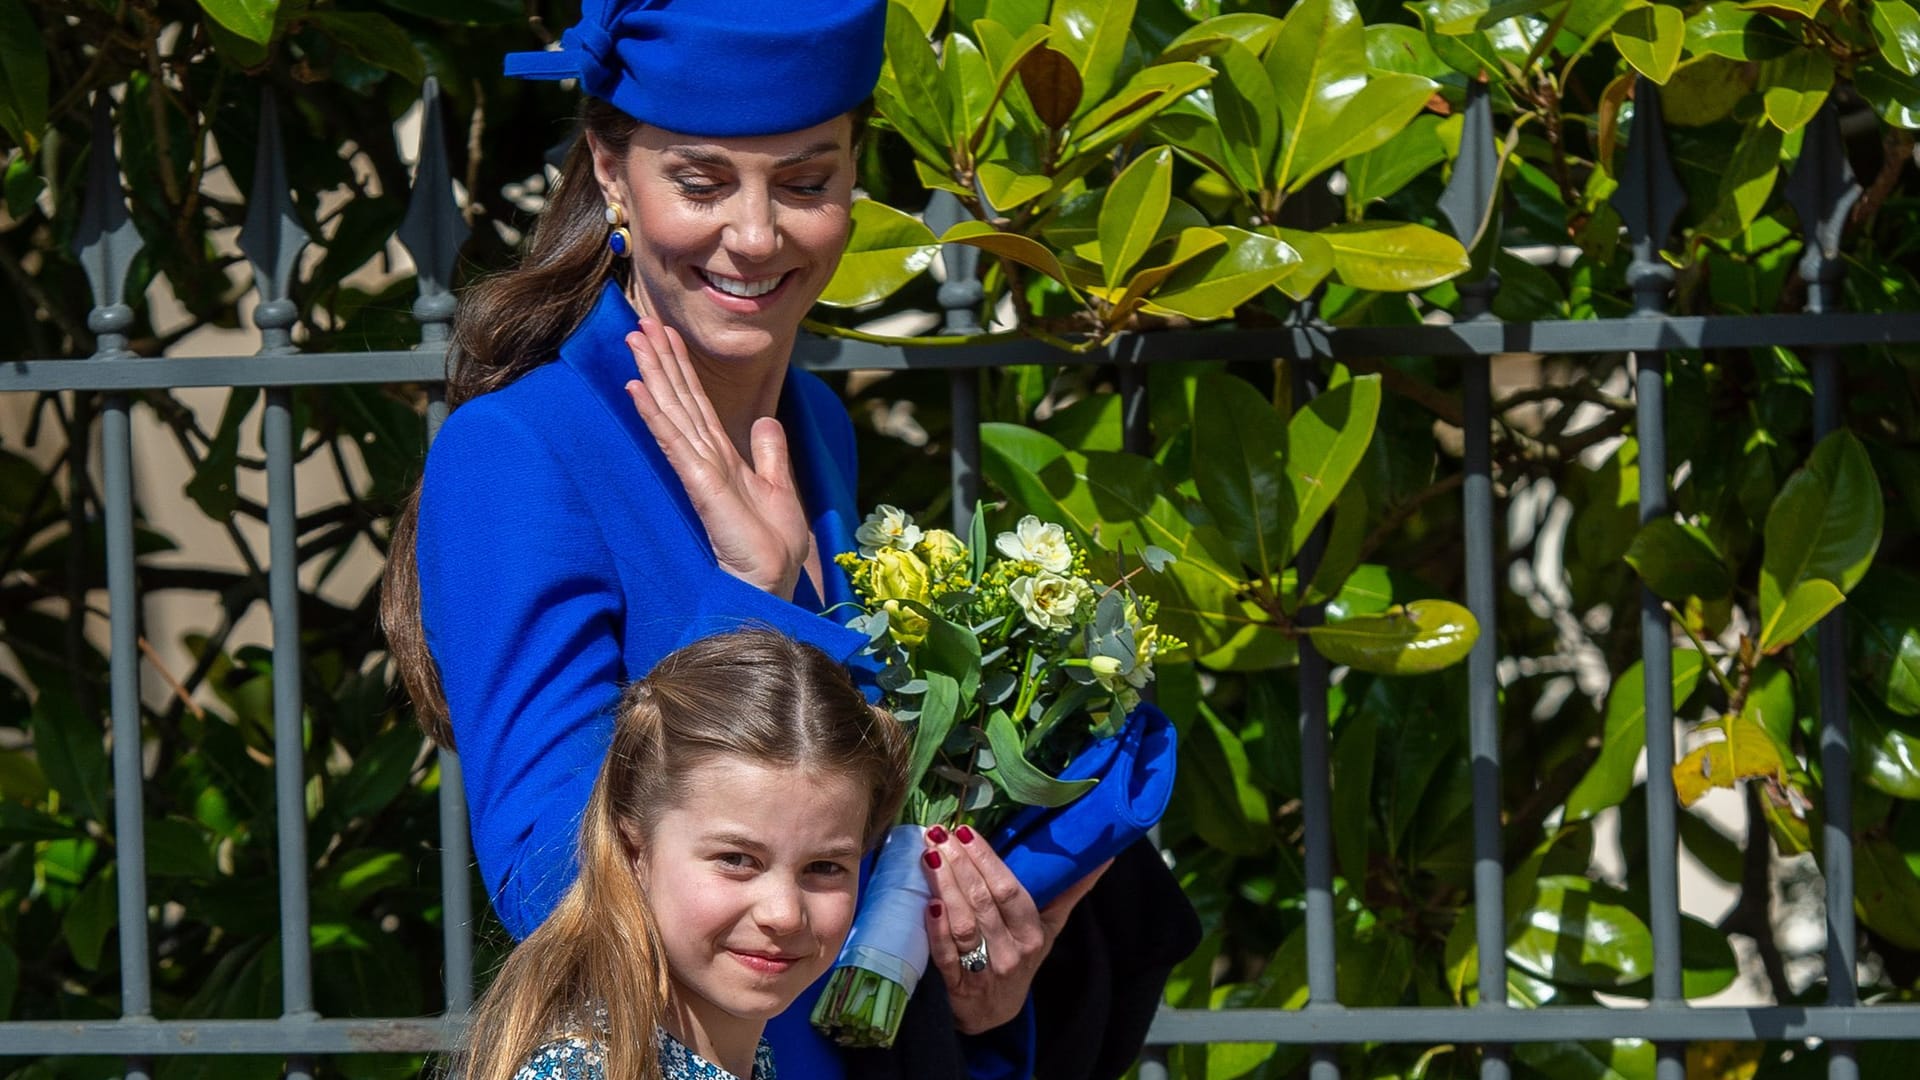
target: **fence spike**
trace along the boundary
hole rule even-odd
[[[309,239],[295,214],[284,159],[275,95],[270,87],[263,90],[253,189],[250,195],[248,213],[239,236],[239,247],[252,267],[260,304],[254,312],[254,324],[263,331],[262,353],[293,352],[290,332],[298,317],[298,310],[289,297],[297,258]]]
[[[1438,202],[1438,209],[1448,220],[1456,237],[1472,252],[1493,221],[1498,195],[1499,156],[1495,148],[1490,97],[1484,80],[1477,80],[1469,85],[1464,113],[1459,156],[1454,164],[1452,175]]]
[[[1626,158],[1621,171],[1620,185],[1611,202],[1627,226],[1634,253],[1627,278],[1635,293],[1637,313],[1653,313],[1664,304],[1665,295],[1675,276],[1671,267],[1658,255],[1687,199],[1670,159],[1658,87],[1642,76],[1635,83],[1634,112]]]
[[[946,316],[945,330],[952,334],[971,334],[981,331],[975,311],[984,296],[983,286],[978,279],[979,249],[965,244],[944,244],[940,253],[947,278],[938,291],[938,300]],[[942,235],[955,225],[972,219],[957,196],[946,190],[934,190],[924,212],[925,223],[937,235]]]
[[[1835,106],[1831,100],[1824,104],[1805,130],[1800,158],[1784,186],[1784,197],[1797,213],[1806,247],[1798,268],[1809,287],[1808,310],[1821,313],[1833,307],[1829,291],[1843,270],[1839,255],[1841,237],[1850,212],[1863,193],[1846,153]]]
[[[128,356],[126,333],[133,323],[133,312],[125,302],[125,281],[134,258],[144,245],[127,209],[116,148],[111,98],[104,90],[94,94],[91,159],[87,181],[84,212],[72,245],[91,286],[95,301],[86,322],[96,337],[95,357]]]
[[[418,292],[412,312],[421,325],[423,344],[445,341],[457,305],[450,288],[459,250],[471,232],[455,201],[447,154],[440,89],[437,78],[429,77],[422,88],[423,120],[417,166],[408,209],[396,236],[412,257],[416,267]]]

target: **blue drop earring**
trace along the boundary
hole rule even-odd
[[[623,209],[619,204],[610,202],[605,207],[605,220],[611,228],[607,240],[608,249],[618,258],[627,258],[632,254],[632,235],[626,227],[626,217]]]

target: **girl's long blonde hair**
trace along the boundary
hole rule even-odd
[[[616,713],[612,745],[582,818],[578,876],[548,919],[512,952],[476,1008],[465,1047],[450,1072],[463,1080],[509,1080],[544,1043],[573,1035],[598,1045],[605,1080],[660,1080],[653,1030],[666,1011],[669,982],[664,956],[634,865],[641,846],[649,842],[661,814],[683,800],[688,776],[702,764],[723,758],[852,777],[871,793],[865,841],[876,844],[904,799],[909,742],[893,716],[869,705],[842,667],[825,653],[770,630],[749,629],[709,637],[672,653],[624,694]]]

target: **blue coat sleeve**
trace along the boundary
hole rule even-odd
[[[545,441],[511,411],[489,408],[484,399],[462,409],[446,424],[429,458],[420,509],[417,547],[423,620],[449,706],[465,778],[475,846],[494,910],[517,939],[535,928],[572,881],[578,821],[610,739],[612,711],[624,674],[618,635],[625,607],[611,553],[591,521],[585,495]]]

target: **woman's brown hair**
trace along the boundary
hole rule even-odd
[[[552,359],[600,298],[599,284],[612,277],[624,287],[629,265],[608,250],[603,196],[596,181],[589,138],[623,156],[639,123],[608,103],[586,96],[582,111],[582,133],[565,156],[548,202],[532,232],[524,258],[516,267],[481,280],[465,291],[453,330],[446,382],[446,401],[450,408],[507,385]],[[380,617],[394,661],[422,728],[439,746],[454,748],[454,740],[438,670],[428,650],[421,612],[416,547],[420,482],[416,483],[394,517],[382,587]]]
[[[613,742],[582,819],[578,876],[550,917],[512,952],[476,1008],[466,1044],[450,1072],[463,1080],[509,1080],[542,1044],[571,1035],[597,1045],[605,1080],[659,1080],[653,1028],[664,1015],[669,985],[662,947],[632,866],[663,813],[682,802],[691,772],[720,758],[850,778],[871,795],[865,840],[872,847],[892,821],[905,795],[908,741],[892,715],[870,706],[842,667],[825,653],[768,629],[717,634],[664,657],[648,677],[628,687],[616,712]]]

